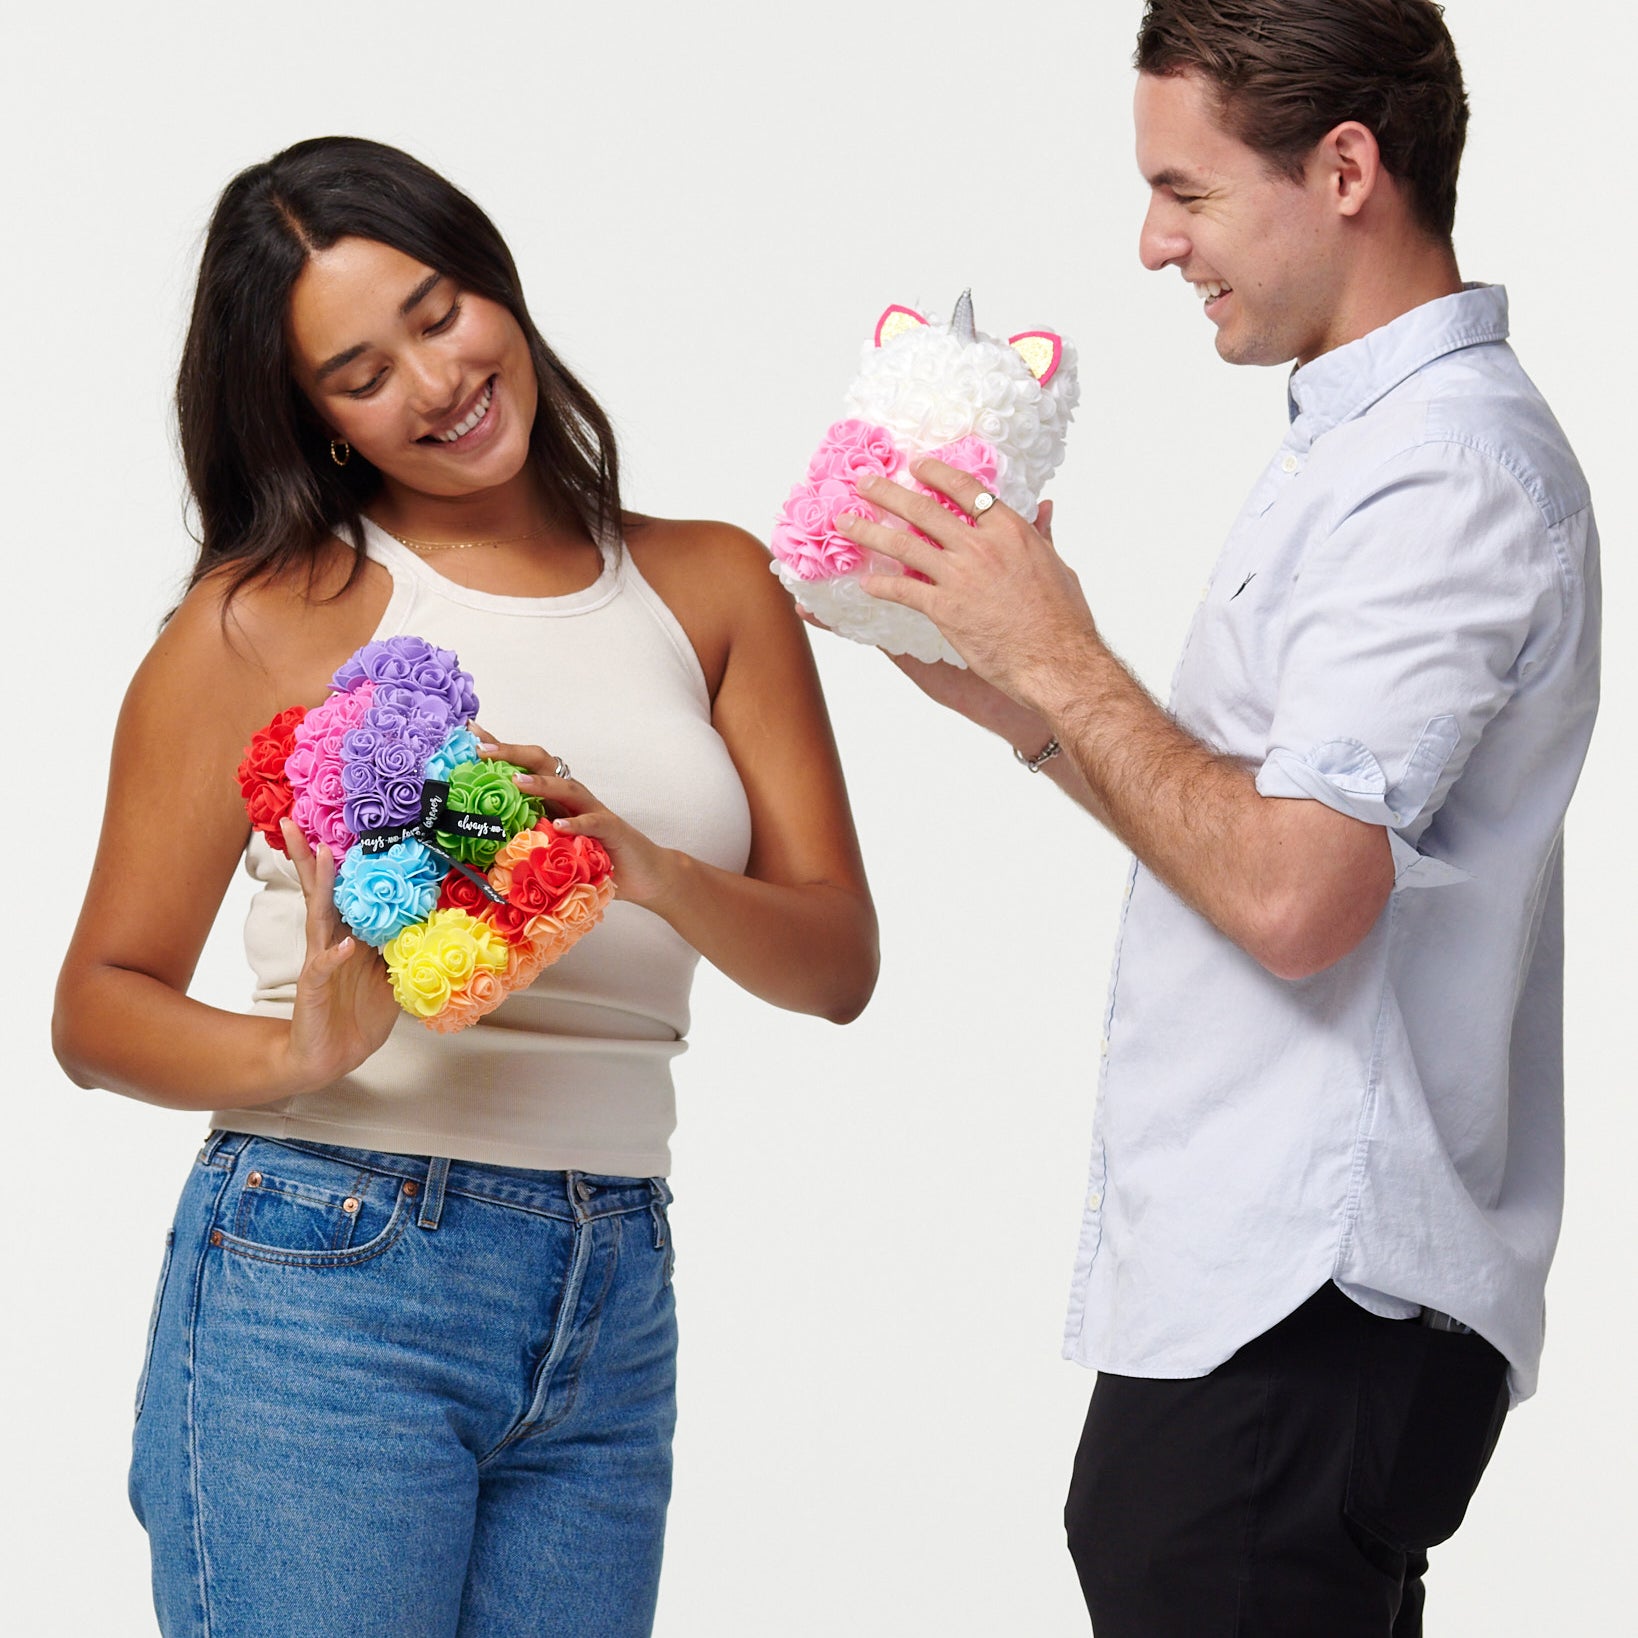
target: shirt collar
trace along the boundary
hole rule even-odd
[[[1469,284],[1457,293],[1424,303],[1361,338],[1329,352],[1293,372],[1288,382],[1288,413],[1293,423],[1301,416],[1314,436],[1367,410],[1382,397],[1434,360],[1465,347],[1505,340],[1509,334],[1507,293],[1501,285]]]

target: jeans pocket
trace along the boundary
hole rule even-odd
[[[410,1220],[402,1179],[359,1168],[343,1160],[253,1141],[239,1156],[236,1167],[239,1174],[224,1194],[217,1243],[231,1253],[287,1266],[342,1267],[370,1260],[396,1244]]]
[[[141,1368],[135,1394],[133,1419],[140,1418],[145,1400],[161,1309],[168,1282],[175,1242],[175,1228],[167,1232],[164,1251],[148,1325]]]
[[[1360,1387],[1345,1514],[1358,1527],[1399,1553],[1424,1551],[1451,1537],[1459,1526],[1498,1439],[1508,1403],[1505,1359],[1478,1335],[1447,1333],[1407,1321],[1384,1321]]]

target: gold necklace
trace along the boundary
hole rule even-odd
[[[551,532],[549,526],[522,535],[487,541],[437,542],[418,541],[401,535],[396,532],[378,525],[392,538],[409,549],[420,554],[449,550],[464,550],[484,546],[493,547],[538,538]]]

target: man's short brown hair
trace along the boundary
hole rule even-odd
[[[1435,238],[1448,242],[1453,231],[1459,166],[1466,138],[1468,107],[1458,56],[1443,19],[1443,7],[1430,0],[1148,0],[1134,61],[1140,72],[1163,76],[1196,71],[1216,86],[1220,116],[1229,130],[1284,174],[1297,179],[1315,145],[1338,124],[1352,120],[1368,126],[1378,142],[1385,168],[1404,185],[1418,223]]]

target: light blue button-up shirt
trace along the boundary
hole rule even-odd
[[[1158,1378],[1204,1375],[1331,1280],[1373,1312],[1406,1316],[1427,1305],[1471,1325],[1508,1357],[1515,1399],[1534,1391],[1544,1327],[1544,1284],[1562,1213],[1562,827],[1597,709],[1598,545],[1586,483],[1563,434],[1509,347],[1505,291],[1473,287],[1420,307],[1293,374],[1290,429],[1227,539],[1178,666],[1170,705],[1184,728],[1255,769],[1263,796],[1313,800],[1387,830],[1396,866],[1395,891],[1365,941],[1330,969],[1297,983],[1274,978],[1134,861],[1110,986],[1089,1186],[1066,1333],[1066,1355],[1097,1369]]]

